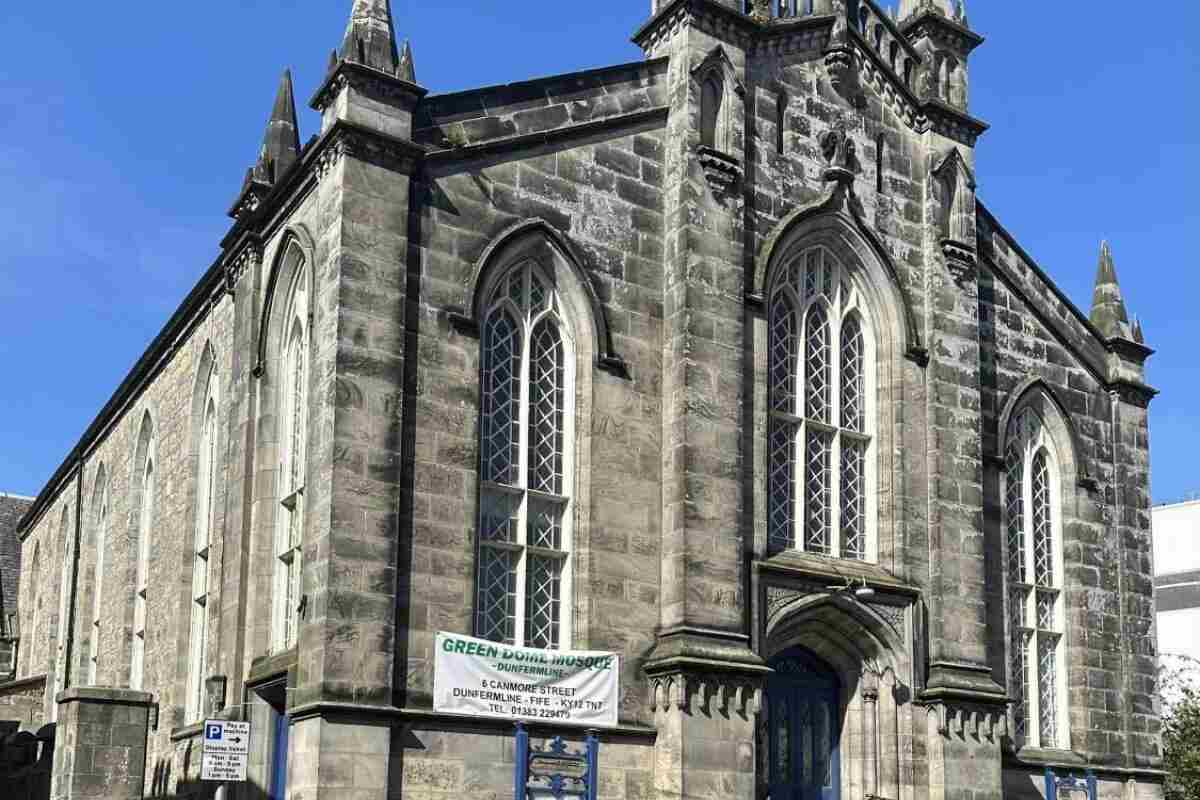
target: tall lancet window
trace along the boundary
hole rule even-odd
[[[40,542],[35,543],[31,569],[27,574],[30,579],[27,599],[29,603],[30,613],[30,620],[29,633],[21,643],[21,649],[28,653],[25,659],[26,665],[26,674],[36,674],[39,670],[35,660],[37,643],[41,636],[42,597],[41,554]]]
[[[105,469],[102,465],[98,472],[93,503],[93,518],[95,547],[92,586],[93,590],[87,668],[87,685],[92,686],[97,684],[100,656],[100,642],[102,631],[102,601],[109,521],[109,494]]]
[[[1013,420],[1007,435],[1005,455],[1005,515],[1010,626],[1010,690],[1015,700],[1013,710],[1016,745],[1046,748],[1068,748],[1065,669],[1062,547],[1061,542],[1060,479],[1054,450],[1042,420],[1032,410],[1026,410]]]
[[[498,281],[483,320],[481,342],[480,499],[476,610],[476,635],[494,641],[540,648],[557,648],[569,642],[570,551],[574,377],[573,348],[564,323],[564,305],[554,285],[533,261],[526,261]]]
[[[154,506],[154,459],[148,456],[141,477],[141,495],[137,531],[137,556],[134,599],[134,619],[129,682],[130,688],[140,690],[143,686],[147,629],[147,600],[149,569],[150,541],[152,533]]]
[[[824,248],[815,247],[798,256],[777,278],[770,300],[769,401],[770,405],[768,537],[772,551],[797,550],[819,555],[858,560],[874,560],[873,503],[873,427],[874,343],[863,297],[836,258]]]
[[[208,609],[210,566],[210,551],[215,521],[217,464],[217,375],[211,370],[204,401],[199,439],[196,496],[196,514],[192,558],[192,593],[185,717],[190,721],[201,719],[208,636]]]
[[[301,582],[307,428],[308,334],[309,313],[305,274],[302,270],[297,277],[286,320],[280,375],[281,408],[279,481],[281,506],[275,537],[275,565],[273,587],[273,651],[281,651],[297,644]]]

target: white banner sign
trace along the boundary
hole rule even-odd
[[[201,781],[239,782],[246,781],[251,726],[249,722],[239,722],[219,720],[209,720],[205,722],[203,743]]]
[[[439,712],[589,727],[612,727],[617,725],[619,694],[619,658],[616,654],[599,652],[575,652],[514,647],[455,634],[437,633],[434,686],[434,709]]]

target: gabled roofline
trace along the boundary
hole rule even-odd
[[[1048,287],[1054,294],[1058,300],[1062,302],[1106,350],[1110,349],[1109,341],[1096,327],[1075,303],[1066,295],[1049,275],[1021,246],[1012,234],[999,222],[997,218],[981,200],[977,198],[977,208],[979,212],[985,215],[995,231],[1003,236],[1011,247],[1030,267],[1033,271]]]
[[[224,253],[210,266],[132,367],[108,401],[85,430],[77,443],[40,492],[17,526],[18,536],[23,539],[31,526],[56,496],[61,486],[70,478],[93,448],[120,415],[138,396],[145,382],[157,373],[174,354],[178,345],[203,318],[202,309],[218,291],[224,291],[224,265],[228,253]]]

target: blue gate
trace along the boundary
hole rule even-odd
[[[1047,766],[1045,773],[1045,795],[1048,800],[1056,800],[1060,795],[1058,790],[1066,788],[1070,793],[1081,792],[1086,792],[1087,800],[1097,800],[1097,784],[1095,776],[1091,771],[1087,771],[1083,777],[1075,775],[1060,776]]]
[[[516,724],[516,753],[515,800],[598,800],[598,767],[599,741],[595,731],[588,730],[584,751],[570,751],[561,736],[554,737],[546,749],[531,748],[529,732],[521,722]]]

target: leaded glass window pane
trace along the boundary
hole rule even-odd
[[[829,324],[826,314],[820,306],[816,306],[809,313],[806,330],[806,362],[805,366],[806,402],[806,417],[828,423],[830,403],[830,357]]]
[[[559,502],[530,498],[529,503],[529,523],[528,544],[534,547],[557,550],[562,548],[562,529],[561,518],[562,506]]]
[[[771,423],[771,433],[769,463],[769,503],[768,516],[769,540],[772,547],[778,549],[789,549],[795,546],[795,442],[799,426],[776,420]]]
[[[1024,510],[1023,492],[1024,486],[1024,464],[1023,455],[1017,439],[1013,436],[1008,443],[1006,457],[1006,500],[1007,542],[1009,565],[1009,573],[1011,580],[1020,583],[1026,582],[1025,573]]]
[[[862,560],[866,558],[866,512],[865,471],[866,449],[865,443],[844,437],[841,450],[841,531],[843,538],[842,555],[847,558]]]
[[[530,354],[529,443],[530,448],[528,486],[535,490],[552,494],[561,493],[563,460],[564,358],[563,347],[555,326],[548,321],[542,321],[533,332]]]
[[[772,333],[771,338],[770,367],[771,406],[774,410],[789,413],[796,413],[796,371],[798,355],[798,333],[797,315],[792,305],[786,298],[781,296],[775,302],[771,316]]]
[[[1013,675],[1015,692],[1014,703],[1014,724],[1017,741],[1023,741],[1027,735],[1028,719],[1027,688],[1029,666],[1028,661],[1028,650],[1030,635],[1018,629],[1013,638],[1013,642],[1011,670]]]
[[[831,546],[831,523],[832,477],[831,473],[832,435],[822,431],[810,429],[807,439],[807,463],[805,488],[806,538],[806,550],[820,554],[829,554]]]
[[[514,268],[498,282],[482,326],[480,429],[480,492],[475,635],[496,641],[539,648],[562,647],[568,618],[563,596],[570,567],[569,499],[571,416],[570,350],[561,316],[562,303],[552,283],[531,261]]]
[[[1039,708],[1041,740],[1044,746],[1053,746],[1057,739],[1057,710],[1058,698],[1057,675],[1057,658],[1058,636],[1039,636],[1038,668],[1039,676]]]
[[[503,484],[516,484],[520,461],[519,444],[520,401],[521,389],[520,363],[522,348],[519,326],[503,310],[488,319],[484,337],[484,363],[482,379],[482,454],[483,476],[485,480]]]
[[[852,316],[843,324],[841,346],[842,427],[852,431],[863,432],[865,423],[864,349],[865,344],[861,325],[856,317]]]
[[[558,558],[535,555],[528,555],[526,599],[528,606],[525,646],[539,648],[556,648],[559,641],[561,570],[562,563]]]
[[[479,587],[477,603],[477,633],[482,638],[509,644],[514,643],[516,589],[517,583],[516,554],[508,550],[481,547],[479,551]]]
[[[1039,586],[1052,586],[1054,581],[1053,536],[1051,528],[1050,493],[1050,479],[1045,452],[1039,450],[1034,456],[1032,464],[1032,503],[1035,583]]]

